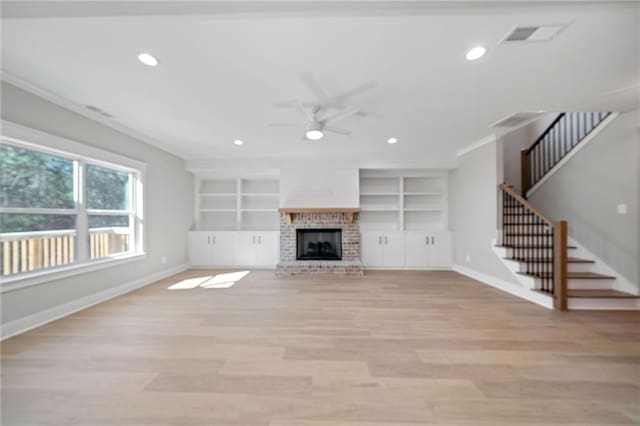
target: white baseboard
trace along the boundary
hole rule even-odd
[[[501,279],[472,269],[456,264],[452,267],[454,271],[500,290],[529,301],[549,309],[554,309],[554,301],[552,297],[541,293],[529,290],[518,284],[514,284]]]
[[[121,285],[68,302],[25,317],[2,324],[0,328],[0,341],[25,332],[53,321],[122,295],[150,284],[162,279],[189,269],[189,264],[183,264],[175,267],[160,271],[136,280],[131,281]]]

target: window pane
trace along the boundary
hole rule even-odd
[[[10,214],[2,213],[0,217],[0,252],[2,275],[11,275],[75,263],[76,255],[76,244],[75,215],[31,214]]]
[[[51,208],[74,208],[73,190],[74,186],[74,161],[28,149],[16,147],[3,143],[0,147],[1,202],[3,207],[28,207]]]
[[[110,210],[129,210],[130,206],[130,180],[131,174],[129,173],[90,164],[87,164],[87,205],[89,209]]]
[[[39,214],[24,214],[2,213],[0,216],[0,231],[2,234],[20,232],[31,232],[61,230],[71,230],[75,231],[75,215]]]
[[[130,233],[129,222],[129,216],[125,215],[89,215],[90,259],[97,259],[116,254],[130,251],[132,238]]]

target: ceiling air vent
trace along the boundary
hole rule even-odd
[[[97,107],[92,105],[86,105],[85,108],[93,112],[101,115],[106,118],[113,118],[113,115],[112,115]]]
[[[567,25],[542,25],[540,26],[517,26],[510,31],[502,41],[503,43],[512,42],[541,42],[553,40]]]
[[[490,128],[516,128],[528,123],[544,114],[544,112],[517,112],[509,115],[489,125]]]

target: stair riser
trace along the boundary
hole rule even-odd
[[[571,310],[640,310],[640,299],[626,298],[568,298],[568,309]]]
[[[568,272],[593,272],[593,263],[573,263],[569,262],[568,265]],[[526,263],[522,262],[518,262],[518,266],[516,271],[524,273],[534,270],[535,266],[531,264],[527,265]],[[545,267],[550,269],[550,265]],[[546,269],[544,270],[550,270]]]
[[[500,256],[500,257],[505,258],[509,258],[514,257],[514,249],[506,247],[497,247],[496,250]],[[550,258],[553,250],[547,249],[532,249],[531,254],[541,258]],[[568,248],[568,255],[575,257],[572,253],[575,253],[576,249]]]
[[[503,243],[506,245],[527,246],[546,245],[551,245],[553,241],[552,235],[545,235],[543,236],[535,236],[537,237],[529,236],[520,236],[509,238],[503,237]]]
[[[615,280],[611,279],[568,279],[568,289],[579,290],[608,290],[613,289],[613,284]],[[532,290],[538,290],[542,288],[542,280],[531,277],[525,277],[521,280],[526,287]]]

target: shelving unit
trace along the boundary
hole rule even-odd
[[[426,230],[445,230],[447,226],[447,176],[446,172],[422,170],[379,170],[368,169],[360,171],[360,225],[363,230],[390,230],[403,231]]]
[[[196,195],[196,230],[278,230],[279,218],[278,210],[279,202],[279,181],[277,177],[242,178],[217,178],[199,177]]]

